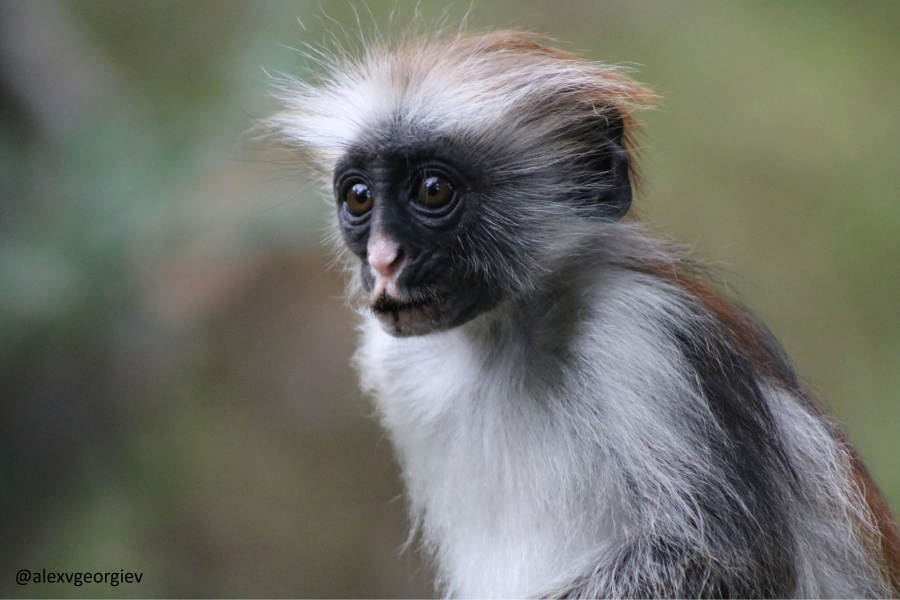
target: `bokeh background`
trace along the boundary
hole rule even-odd
[[[895,509],[900,508],[900,3],[892,1],[629,2],[477,0],[474,4],[367,0],[363,3],[217,0],[92,1],[0,0],[0,596],[253,597],[395,597],[432,595],[429,572],[413,551],[398,552],[407,530],[396,463],[347,362],[353,347],[353,316],[341,302],[342,281],[319,244],[329,205],[298,180],[292,159],[253,137],[252,127],[275,110],[271,73],[307,76],[313,66],[295,47],[356,45],[359,33],[410,22],[418,10],[424,23],[467,17],[469,28],[524,28],[548,34],[592,59],[628,65],[666,97],[663,109],[645,115],[645,188],[638,210],[662,234],[684,242],[713,265],[728,289],[767,322],[846,428]],[[142,583],[125,586],[15,585],[14,575],[21,570],[143,571]]]

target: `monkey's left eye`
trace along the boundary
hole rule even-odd
[[[423,179],[417,191],[416,201],[420,204],[428,208],[439,208],[448,204],[452,199],[454,195],[454,189],[451,183],[445,178],[438,176],[432,176]]]

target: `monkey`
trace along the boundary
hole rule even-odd
[[[528,33],[502,32],[410,35],[324,60],[324,74],[311,82],[285,78],[278,91],[285,108],[268,122],[280,142],[294,152],[301,171],[321,183],[335,204],[334,242],[350,274],[348,292],[360,312],[360,340],[354,362],[395,449],[407,492],[413,529],[436,567],[436,587],[449,597],[743,597],[883,597],[900,595],[900,538],[889,508],[851,445],[765,326],[718,290],[700,264],[678,248],[650,234],[630,209],[639,184],[637,111],[657,105],[657,95],[620,69],[589,61]]]

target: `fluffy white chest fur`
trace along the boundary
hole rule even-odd
[[[550,581],[577,565],[584,565],[600,542],[614,535],[615,519],[608,509],[591,514],[574,514],[577,509],[562,499],[569,495],[587,494],[602,495],[604,491],[588,489],[563,457],[572,456],[572,427],[547,408],[548,397],[505,381],[487,369],[462,330],[409,339],[391,338],[376,323],[367,322],[362,354],[364,382],[374,393],[402,464],[415,516],[420,522],[427,546],[436,554],[440,570],[439,578],[451,595],[461,597],[519,597],[537,592]],[[596,456],[595,470],[603,470],[601,455]]]
[[[558,306],[533,321],[534,329],[507,331],[501,309],[454,330],[419,337],[395,338],[385,333],[374,319],[366,316],[357,361],[365,388],[372,393],[397,450],[411,498],[413,513],[427,546],[436,556],[441,586],[453,597],[522,597],[549,591],[596,563],[598,555],[627,535],[631,517],[618,498],[623,483],[619,471],[609,467],[615,438],[652,436],[658,428],[641,417],[651,404],[668,404],[667,397],[681,389],[689,395],[689,385],[679,386],[680,370],[676,357],[668,357],[666,347],[653,339],[654,324],[639,313],[649,304],[667,303],[667,299],[650,293],[639,303],[628,295],[642,286],[619,286],[608,280],[605,292],[597,294],[593,320],[552,351],[526,365],[524,356],[533,355],[544,320],[557,321],[571,306]],[[650,379],[637,389],[629,374],[648,361],[655,365],[659,380]],[[633,319],[607,320],[603,307],[632,307]]]

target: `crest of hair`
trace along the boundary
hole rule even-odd
[[[541,134],[555,130],[560,133],[583,122],[586,113],[621,123],[622,136],[619,142],[629,155],[632,185],[639,185],[637,140],[641,132],[636,112],[657,105],[660,98],[650,89],[630,79],[626,67],[603,65],[549,45],[552,40],[530,33],[515,31],[499,31],[487,33],[429,34],[405,33],[394,40],[380,39],[364,44],[358,52],[311,50],[306,55],[320,66],[321,72],[307,81],[284,75],[277,80],[277,95],[287,109],[267,122],[281,143],[298,152],[312,174],[328,177],[336,159],[365,132],[375,131],[387,122],[414,121],[440,134],[441,130],[464,129],[473,138],[504,120],[510,129]]]

